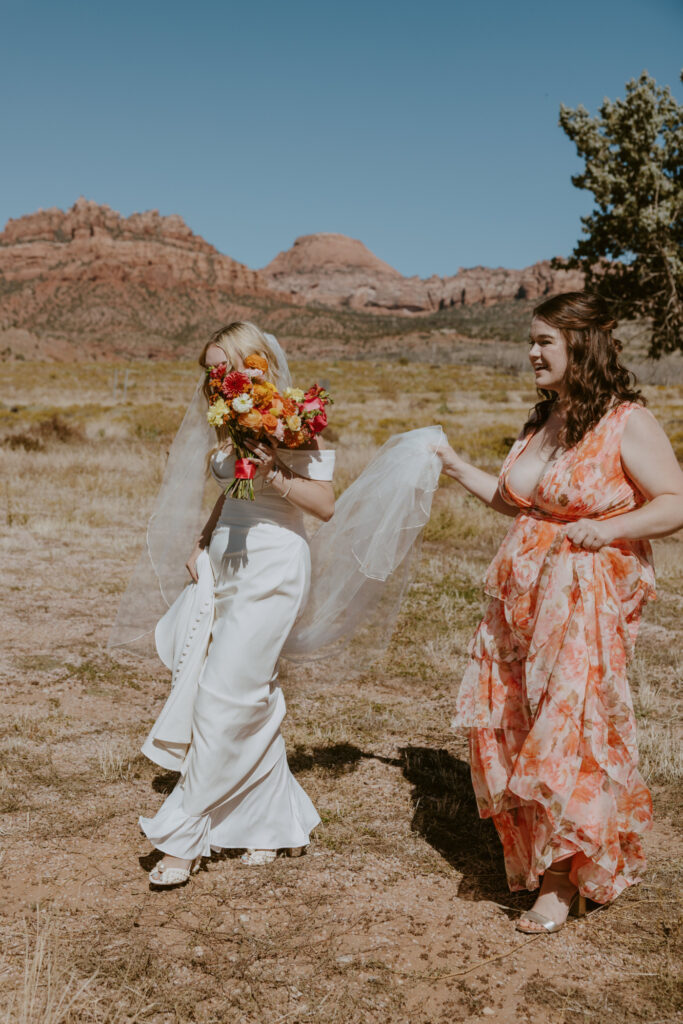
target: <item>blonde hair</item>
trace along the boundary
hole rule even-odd
[[[250,355],[257,354],[266,359],[268,366],[266,377],[279,389],[285,388],[288,380],[288,366],[282,364],[282,357],[272,346],[267,336],[254,324],[248,321],[238,321],[222,327],[216,330],[204,347],[199,358],[199,366],[206,367],[206,353],[211,346],[216,346],[222,349],[226,356],[226,362],[233,366],[237,356],[242,362]]]
[[[267,336],[254,324],[248,321],[237,321],[222,327],[215,331],[205,345],[199,357],[199,366],[206,368],[206,353],[211,346],[216,346],[222,349],[225,354],[228,365],[234,367],[237,358],[243,362],[248,356],[256,354],[262,356],[268,364],[268,370],[264,377],[273,383],[281,391],[289,383],[289,371],[281,349],[277,350],[272,346]],[[214,452],[226,445],[230,439],[226,426],[216,427],[218,446],[209,453],[209,459]],[[211,393],[207,379],[204,384],[203,391],[208,403]]]

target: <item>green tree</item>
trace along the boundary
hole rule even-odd
[[[593,118],[583,106],[572,109],[561,105],[559,123],[585,161],[585,170],[571,178],[574,186],[593,192],[597,206],[582,221],[586,237],[580,238],[568,263],[585,271],[586,285],[608,298],[617,317],[648,316],[652,321],[651,355],[656,356],[683,346],[683,107],[676,102],[668,87],[662,88],[645,72],[626,84],[626,97],[613,102],[607,98]]]

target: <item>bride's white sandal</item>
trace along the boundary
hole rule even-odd
[[[245,865],[252,866],[263,866],[273,862],[277,856],[277,850],[262,850],[249,848],[240,856],[240,862]]]
[[[199,871],[202,857],[198,857],[193,860],[188,868],[172,867],[165,867],[163,859],[156,864],[149,874],[149,878],[150,884],[156,887],[173,887],[184,884],[188,881],[191,875]]]

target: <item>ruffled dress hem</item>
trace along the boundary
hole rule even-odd
[[[320,818],[310,799],[291,773],[286,761],[281,760],[253,785],[238,796],[199,816],[188,815],[182,808],[184,792],[181,780],[153,818],[139,817],[140,828],[154,847],[169,855],[190,859],[200,856],[209,857],[212,851],[249,848],[274,849],[305,846],[309,843],[312,830],[320,823]]]

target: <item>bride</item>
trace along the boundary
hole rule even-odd
[[[335,454],[318,442],[306,451],[252,444],[255,501],[219,497],[186,564],[193,582],[189,584],[178,553],[187,538],[198,534],[206,465],[204,455],[212,443],[207,417],[208,388],[198,387],[171,448],[161,487],[148,523],[147,542],[120,605],[107,646],[147,653],[152,633],[159,658],[172,670],[172,690],[141,750],[152,762],[180,773],[179,782],[153,818],[139,819],[144,833],[163,856],[149,875],[152,886],[166,887],[185,883],[204,857],[217,849],[243,849],[242,862],[258,866],[274,860],[278,851],[301,853],[320,819],[312,803],[289,770],[281,729],[286,704],[278,682],[277,664],[281,654],[291,662],[333,657],[340,671],[354,673],[378,657],[390,638],[442,469],[436,450],[444,438],[440,427],[424,427],[391,437],[335,503],[332,482]],[[245,321],[217,330],[199,358],[202,368],[223,363],[241,371],[254,355],[267,362],[269,380],[281,391],[291,384],[286,356],[275,338]],[[235,462],[227,439],[218,427],[218,442],[209,455],[209,470],[224,491],[234,477]],[[309,541],[304,530],[304,512],[323,521]]]
[[[219,497],[185,566],[196,583],[206,574],[213,589],[214,614],[193,701],[190,745],[183,762],[179,782],[153,818],[140,818],[140,826],[152,844],[164,854],[148,877],[154,887],[181,885],[212,850],[230,848],[247,849],[240,859],[246,864],[261,865],[274,860],[279,849],[298,854],[309,842],[310,831],[321,821],[311,801],[290,772],[280,727],[285,714],[285,701],[278,682],[277,665],[281,649],[305,601],[310,583],[310,554],[302,519],[304,511],[327,522],[335,511],[332,478],[335,455],[318,441],[312,449],[275,449],[264,443],[250,445],[256,468],[254,501]],[[249,322],[237,322],[216,331],[198,361],[204,367],[225,363],[234,370],[244,370],[244,360],[256,354],[268,361],[267,378],[281,391],[290,383],[286,360],[278,343]],[[233,478],[234,458],[223,428],[217,428],[219,444],[210,455],[210,473],[224,489]],[[143,750],[158,763],[163,763],[163,712]]]

